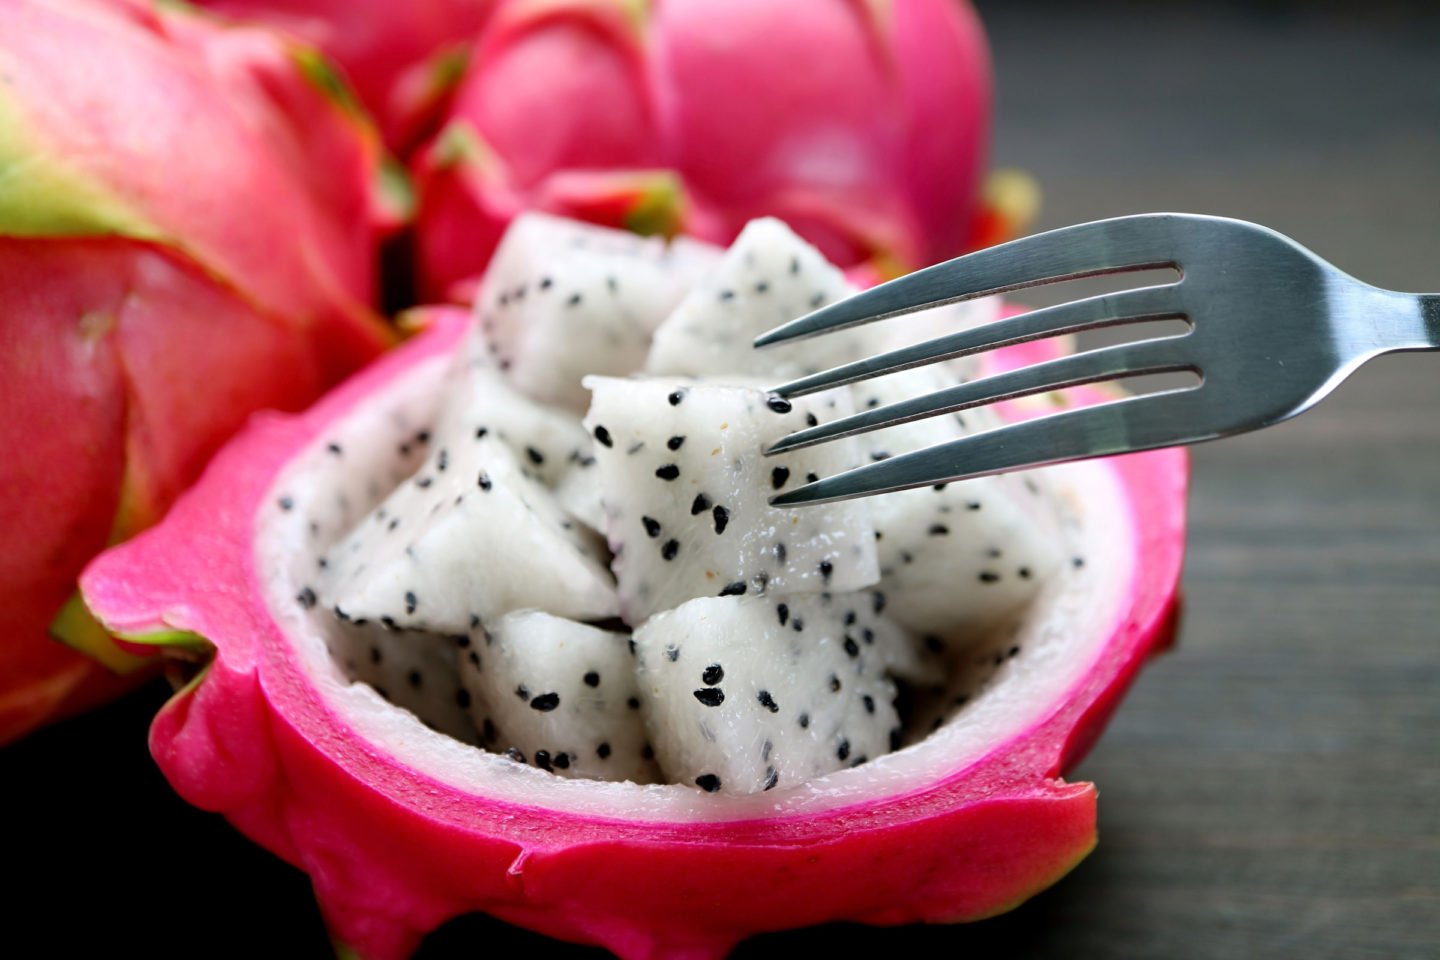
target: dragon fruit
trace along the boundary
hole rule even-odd
[[[201,0],[197,5],[238,20],[261,24],[292,34],[333,58],[343,69],[361,103],[376,117],[389,147],[402,151],[426,133],[464,70],[469,42],[480,30],[495,4],[493,0],[412,0],[402,5],[386,0]]]
[[[484,746],[513,760],[569,777],[651,783],[660,777],[642,718],[633,653],[628,636],[531,610],[503,616],[493,628],[459,642],[459,668],[470,696],[469,705]]]
[[[697,241],[680,240],[672,244],[532,213],[518,218],[496,253],[477,299],[479,330],[511,381],[524,393],[537,400],[583,413],[590,399],[580,382],[585,374],[626,374],[641,367],[655,331],[698,276],[704,275],[719,258],[719,250]]]
[[[634,624],[695,597],[855,590],[875,582],[878,577],[873,528],[867,503],[842,503],[800,513],[771,508],[766,501],[776,491],[858,465],[851,444],[838,443],[771,460],[762,455],[767,444],[807,425],[851,413],[846,392],[807,398],[793,404],[754,386],[733,386],[660,378],[629,380],[596,377],[585,379],[595,397],[585,423],[595,437],[599,487],[624,617]]]
[[[742,381],[591,377],[591,466],[582,453],[558,485],[598,487],[625,623],[606,610],[562,611],[609,572],[575,567],[555,498],[496,436],[473,437],[469,398],[446,397],[485,342],[463,311],[435,308],[425,332],[299,416],[259,418],[225,450],[161,525],[95,560],[82,579],[88,605],[132,646],[208,639],[214,660],[155,720],[151,750],[177,790],[311,873],[321,908],[338,941],[369,957],[402,957],[447,917],[478,909],[565,939],[600,944],[625,957],[719,957],[748,933],[845,918],[872,923],[963,920],[996,913],[1056,880],[1094,845],[1095,788],[1061,778],[1088,748],[1146,655],[1170,636],[1183,530],[1184,454],[1172,451],[1050,469],[1039,499],[1055,517],[1049,574],[1022,607],[942,651],[899,624],[904,612],[881,576],[869,503],[845,504],[846,513],[773,510],[763,498],[810,462],[759,457],[769,436],[848,409],[849,388],[789,404]],[[741,550],[696,567],[678,590],[656,572],[733,535]],[[500,491],[498,476],[533,502],[483,519],[466,504]],[[842,443],[802,452],[820,467],[845,467],[857,449]],[[367,576],[380,586],[370,607],[337,596]],[[543,522],[552,536],[545,546],[506,531]],[[826,547],[797,566],[793,577],[776,565]]]
[[[117,669],[136,667],[69,598],[84,562],[103,547],[156,521],[217,448],[257,408],[299,409],[383,348],[389,337],[367,307],[373,296],[373,258],[383,214],[376,197],[377,144],[373,132],[313,80],[314,55],[256,30],[219,28],[180,9],[124,0],[17,0],[0,9],[0,310],[0,434],[8,449],[26,452],[0,468],[0,558],[0,743],[15,738],[53,716],[85,707],[127,683],[47,637],[47,627]],[[286,238],[286,255],[276,257],[275,237]]]
[[[885,671],[912,660],[910,638],[873,612],[874,594],[805,594],[790,596],[699,598],[651,618],[635,635],[648,720],[662,767],[681,783],[693,783],[706,792],[761,792],[808,781],[842,769],[856,767],[899,746],[903,730],[895,705],[897,690]]]
[[[979,189],[986,155],[991,94],[988,55],[978,18],[962,0],[857,3],[846,0],[790,0],[779,18],[770,0],[666,0],[645,5],[625,0],[558,0],[501,4],[481,32],[443,128],[411,163],[420,192],[418,259],[427,294],[441,298],[480,273],[512,217],[529,208],[650,233],[680,231],[725,244],[753,217],[780,216],[842,267],[873,261],[885,271],[927,264],[993,239]]]

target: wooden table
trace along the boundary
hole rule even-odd
[[[1186,619],[1179,648],[1149,668],[1079,775],[1101,785],[1101,846],[1070,877],[1010,915],[970,927],[881,930],[841,927],[756,938],[737,957],[794,956],[852,946],[861,954],[1094,958],[1440,958],[1440,417],[1440,358],[1419,356],[1377,362],[1308,416],[1265,433],[1195,449]],[[1000,92],[997,162],[1029,168],[1047,189],[1042,227],[1143,210],[1181,209],[1249,217],[1285,231],[1368,281],[1403,288],[1440,290],[1440,21],[1272,12],[1261,17],[1220,9],[1150,13],[1154,6],[1043,5],[992,0],[982,5],[994,36]],[[5,875],[34,893],[6,916],[9,937],[42,932],[58,956],[101,946],[179,956],[260,952],[319,957],[327,949],[303,876],[174,798],[145,755],[142,730],[164,695],[159,688],[0,753]],[[466,918],[431,938],[424,955],[582,954],[482,918]]]

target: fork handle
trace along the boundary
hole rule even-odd
[[[1430,349],[1440,349],[1440,294],[1418,296],[1424,328]]]

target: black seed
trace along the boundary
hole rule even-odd
[[[944,651],[944,644],[941,638],[935,635],[931,634],[923,637],[923,642],[927,650],[936,655]]]
[[[456,702],[459,707],[463,709],[468,709],[470,705],[471,699],[469,692],[464,687],[456,690]]]
[[[421,674],[417,671],[411,670],[407,676],[407,680],[411,688],[418,690],[422,684],[422,679]]]
[[[787,553],[787,549],[784,543],[779,543],[777,542],[774,547],[774,552],[777,562],[783,564],[786,562]]]
[[[466,655],[472,665],[473,665],[479,670],[481,661],[478,652],[472,650]]]
[[[808,713],[802,712],[798,718],[798,725],[803,729],[807,729],[810,725],[810,717]]]
[[[723,587],[719,594],[720,597],[745,595],[748,586],[743,582],[738,581],[729,583]]]
[[[480,625],[480,619],[477,614],[471,613],[469,619],[469,625],[471,629],[477,629]],[[487,636],[487,642],[488,640],[488,634]]]
[[[317,598],[312,588],[306,586],[297,594],[296,599],[302,608],[308,610],[313,608],[317,602]]]
[[[762,748],[762,760],[767,761],[770,759],[773,749],[773,743],[768,739],[764,741]]]
[[[1020,647],[1017,645],[1011,646],[1007,652],[1007,658],[1015,658],[1020,652]]]
[[[772,469],[771,481],[773,489],[780,489],[788,481],[790,474],[790,468],[783,466],[778,466]]]
[[[779,623],[782,627],[785,626],[789,616],[789,610],[788,605],[784,603],[780,603],[777,607],[777,612]]]
[[[541,290],[549,290],[553,285],[553,279],[547,276],[540,280],[538,285]]]
[[[719,683],[723,680],[724,672],[722,665],[718,663],[713,663],[704,668],[702,675],[702,681],[709,686],[713,686]]]
[[[795,632],[802,632],[804,628],[804,620],[797,616],[792,620],[792,627]]]
[[[757,693],[757,698],[758,702],[772,713],[778,713],[779,709],[778,705],[771,694],[767,690],[762,690]]]
[[[722,784],[720,778],[713,774],[704,774],[696,778],[695,784],[707,793],[714,793],[720,791]]]
[[[667,448],[672,451],[675,451],[681,448],[685,441],[685,436],[681,435],[677,435],[669,438],[667,442]]]
[[[643,450],[645,446],[644,441],[636,441],[627,448],[626,451],[627,455],[633,456]]]
[[[691,515],[694,516],[711,509],[711,502],[705,494],[701,493],[696,496],[691,506]]]
[[[1083,567],[1085,564],[1085,558],[1078,556],[1072,558],[1072,566],[1077,569]]]
[[[548,712],[552,711],[558,707],[560,700],[558,693],[552,692],[536,696],[530,702],[530,708],[543,712]]]
[[[515,693],[518,698],[522,700],[528,700],[530,696],[528,689],[524,684],[517,686]]]
[[[1017,575],[1022,579],[1027,580],[1031,578],[1031,570],[1027,567],[1021,566],[1017,571]]]
[[[928,529],[928,534],[932,536],[941,536],[948,535],[950,531],[948,527],[942,524],[932,524]]]
[[[669,404],[672,406],[677,406],[684,400],[685,390],[676,390],[668,395],[667,399]]]
[[[603,446],[609,448],[613,447],[613,440],[608,430],[602,425],[598,425],[593,429],[593,434],[597,442]]]
[[[817,416],[812,412],[806,412],[805,419],[808,427],[817,427],[819,423]]]
[[[448,465],[448,451],[443,448],[437,454],[436,468],[438,472],[444,472]]]
[[[730,516],[728,509],[722,505],[718,505],[713,508],[712,514],[714,522],[714,528],[717,535],[723,534],[728,524]]]
[[[433,478],[426,476],[416,478],[415,484],[422,489],[426,489],[433,484]]]
[[[382,651],[377,647],[373,645],[370,649],[370,660],[373,665],[377,665],[381,663],[382,659]]]
[[[981,509],[981,503],[977,501],[968,501],[966,504],[966,509],[970,511],[977,511]]]
[[[679,655],[678,647],[672,644],[665,647],[664,655],[669,662],[677,662]]]
[[[1001,579],[999,574],[992,571],[982,571],[978,576],[979,581],[983,583],[996,583]]]
[[[534,755],[535,765],[540,768],[547,771],[552,771],[551,757],[548,751],[542,750],[537,750]]]
[[[827,296],[822,292],[817,292],[810,298],[809,305],[813,308],[817,308],[825,302]]]
[[[719,291],[718,298],[721,302],[732,300],[735,296],[734,291],[726,289]]]
[[[293,508],[294,504],[293,498],[289,496],[281,496],[277,501],[278,506],[284,511],[289,511]]]
[[[674,559],[678,552],[680,544],[678,540],[670,539],[665,542],[661,549],[662,559],[669,561]]]
[[[597,756],[601,759],[607,759],[611,754],[612,750],[610,744],[607,742],[603,742],[598,745],[596,750]]]
[[[798,275],[800,268],[799,257],[792,257],[789,268],[790,275]]]
[[[590,671],[584,674],[583,680],[586,685],[593,688],[599,686],[601,679],[597,671]]]
[[[843,646],[847,655],[853,658],[858,657],[859,653],[859,646],[853,638],[848,635],[844,637]]]
[[[393,531],[397,528],[400,522],[398,518],[392,518],[387,525],[387,530]]]
[[[852,768],[860,766],[868,762],[868,756],[862,754],[858,756],[848,765]]]
[[[328,568],[328,560],[324,557],[319,557],[317,560],[317,564],[320,569],[324,569]]]
[[[890,453],[883,451],[873,451],[870,455],[872,461],[879,462],[890,458]]]
[[[655,470],[655,476],[666,481],[672,481],[679,477],[680,472],[678,466],[674,464],[668,464],[660,467]]]
[[[637,650],[635,642],[633,638],[629,638],[628,643],[629,652],[632,657],[637,655]]]
[[[579,305],[582,300],[582,295],[577,292],[568,297],[565,305],[573,307]]]
[[[886,595],[882,592],[877,591],[873,594],[872,605],[874,614],[879,615],[884,609],[887,602]]]
[[[851,748],[848,739],[842,739],[837,748],[836,753],[837,759],[843,762],[849,757]],[[537,761],[538,763],[538,754]]]
[[[642,524],[648,536],[652,538],[656,538],[660,535],[662,528],[660,522],[649,516],[642,516]]]
[[[336,443],[332,442],[327,444],[327,449],[329,453],[338,456],[343,453],[341,446]]]
[[[758,282],[754,285],[754,289],[757,294],[763,294],[767,292],[769,288],[768,282],[763,280]]]
[[[837,675],[832,674],[829,679],[829,687],[832,692],[839,692],[842,688],[842,684]]]
[[[948,483],[938,483],[933,485],[933,489],[937,492],[941,492],[947,487]]]
[[[398,628],[395,619],[387,615],[382,615],[380,620],[383,627],[388,630],[395,630]]]
[[[505,755],[513,761],[523,764],[527,762],[526,758],[523,752],[513,746],[506,750]]]
[[[407,591],[404,596],[405,609],[407,614],[413,614],[418,604],[418,600],[414,591]]]
[[[415,440],[421,444],[426,444],[429,442],[431,435],[428,430],[420,430],[415,435]]]
[[[632,710],[638,710],[640,707],[640,702],[637,697],[632,697],[627,700],[627,707]]]
[[[767,397],[766,404],[771,410],[777,413],[783,414],[791,412],[793,408],[791,402],[777,395],[773,395]]]
[[[818,474],[813,472],[809,472],[806,476],[807,483],[813,483],[818,482],[819,478]]]
[[[539,466],[544,464],[545,460],[543,453],[532,446],[527,446],[526,451],[527,457],[533,465]]]
[[[555,755],[553,762],[554,766],[561,769],[567,769],[570,765],[570,758],[568,753],[562,752]]]
[[[710,687],[693,691],[693,695],[700,703],[709,707],[717,707],[724,703],[725,696],[723,690],[717,687]]]
[[[774,788],[778,783],[779,776],[774,767],[767,767],[766,776],[762,790],[767,791]]]
[[[867,713],[874,714],[875,710],[875,703],[873,697],[867,694],[862,696],[862,703]]]
[[[823,579],[828,582],[833,572],[833,565],[831,561],[827,560],[822,560],[818,569]]]

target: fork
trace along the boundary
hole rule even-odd
[[[1187,332],[1095,349],[1004,372],[804,429],[783,438],[765,452],[775,454],[941,414],[1068,387],[1157,373],[1192,371],[1199,385],[1118,399],[1014,423],[863,466],[770,498],[776,507],[823,503],[1051,464],[1205,441],[1271,426],[1309,409],[1368,359],[1389,352],[1440,349],[1440,296],[1392,292],[1360,282],[1275,230],[1244,221],[1203,215],[1160,213],[1115,218],[1063,228],[998,245],[902,276],[785,324],[755,339],[757,349],[941,305],[1058,281],[1169,267],[1181,275],[1177,281],[1081,299],[999,320],[797,379],[774,389],[782,397],[795,397],[922,365],[1048,337],[1136,322],[1176,318],[1187,321]]]

